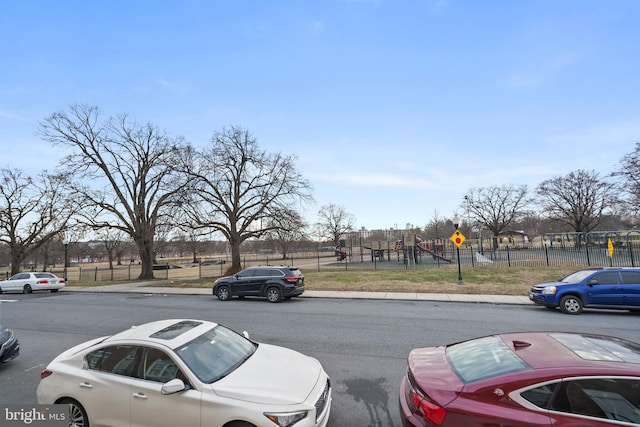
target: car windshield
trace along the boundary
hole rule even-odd
[[[587,277],[591,275],[597,271],[595,270],[582,270],[570,274],[567,276],[561,279],[560,282],[567,283],[575,283],[579,282],[583,280]]]
[[[249,358],[255,351],[258,345],[231,330],[222,326],[217,326],[175,350],[178,355],[195,375],[204,383],[212,383],[230,374]]]
[[[511,348],[504,343],[504,341],[497,336],[491,336],[472,340],[452,345],[447,348],[446,353],[449,363],[458,376],[464,383],[468,383],[505,374],[531,369],[523,360],[519,358]]]

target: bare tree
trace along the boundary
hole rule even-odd
[[[61,162],[73,179],[69,188],[85,207],[83,221],[95,229],[107,227],[120,230],[130,237],[137,246],[141,261],[140,279],[153,279],[154,241],[158,227],[171,221],[171,214],[188,184],[185,176],[176,172],[174,167],[175,159],[181,156],[182,145],[180,139],[172,138],[151,124],[140,125],[123,114],[102,121],[97,106],[72,105],[68,112],[56,112],[40,123],[40,133],[44,139],[64,148],[69,154]]]
[[[451,230],[446,228],[447,220],[443,217],[440,214],[437,210],[434,210],[430,222],[426,225],[425,229],[425,233],[427,237],[434,239],[439,239],[447,237],[447,231],[450,235]]]
[[[527,198],[528,189],[526,185],[503,185],[501,186],[495,186],[470,189],[461,208],[469,210],[471,216],[473,216],[476,224],[491,231],[494,236],[498,236],[523,214],[524,208],[529,202]]]
[[[11,275],[19,272],[23,262],[40,249],[48,249],[47,244],[63,233],[68,226],[77,206],[68,199],[63,191],[64,177],[43,172],[35,178],[27,176],[17,169],[0,169],[0,242],[5,243],[9,248],[11,264]],[[45,270],[49,254],[44,254]]]
[[[570,227],[576,232],[588,232],[595,229],[599,225],[604,213],[615,205],[617,198],[613,183],[602,179],[596,171],[577,170],[566,175],[554,177],[539,184],[536,191],[539,197],[538,202],[542,210],[548,217],[556,220]]]
[[[282,255],[282,260],[286,259],[291,247],[298,242],[306,238],[305,229],[307,226],[301,215],[296,211],[290,209],[286,209],[279,215],[273,216],[268,220],[268,224],[271,231],[267,233],[267,238],[277,244],[280,248]]]
[[[113,264],[114,260],[117,260],[119,266],[121,263],[121,255],[123,251],[123,247],[126,243],[125,238],[126,235],[120,230],[106,227],[99,230],[98,237],[104,246],[109,264],[109,270],[114,268]],[[120,259],[118,256],[120,253]]]
[[[338,245],[341,237],[345,234],[353,231],[355,221],[355,217],[351,214],[347,212],[343,206],[332,204],[327,205],[323,205],[318,212],[318,220],[316,224],[316,229],[319,236],[324,239],[331,241],[334,245]]]
[[[187,208],[190,221],[200,227],[221,232],[228,241],[231,249],[231,265],[227,271],[228,275],[241,269],[240,247],[243,242],[251,238],[260,238],[276,227],[269,220],[289,208],[295,201],[312,200],[310,183],[297,170],[295,166],[296,156],[277,153],[269,153],[259,148],[257,141],[248,131],[239,127],[230,127],[214,133],[211,140],[211,146],[201,151],[192,151],[190,159],[186,159],[184,170],[196,188],[191,194],[193,198]]]
[[[623,157],[620,162],[619,169],[615,171],[612,175],[620,179],[620,188],[622,193],[627,195],[626,203],[630,211],[636,216],[640,214],[640,142],[636,142],[635,149]]]

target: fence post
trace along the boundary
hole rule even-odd
[[[508,267],[511,267],[510,260],[510,254],[509,247],[507,244],[506,248],[508,264]]]
[[[551,266],[550,265],[548,250],[548,246],[545,244],[544,243],[544,248],[546,260],[547,267]]]
[[[471,245],[469,245],[469,248],[471,256],[471,261],[472,267],[475,267],[475,254],[473,250],[473,246]]]
[[[587,259],[587,266],[591,267],[590,258],[589,248],[588,244],[585,244],[585,247]]]
[[[630,255],[631,265],[633,267],[635,267],[633,251],[633,246],[632,242],[629,242],[628,247]]]

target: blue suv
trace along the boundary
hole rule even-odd
[[[556,282],[543,283],[532,286],[528,298],[535,303],[552,309],[559,307],[562,312],[568,314],[580,314],[584,308],[627,309],[635,312],[640,311],[640,268],[595,268],[575,272]]]

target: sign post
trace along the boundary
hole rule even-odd
[[[465,240],[465,236],[458,229],[458,223],[454,224],[456,230],[449,239],[456,245],[457,256],[458,268],[458,278],[457,285],[464,285],[461,273],[461,265],[459,248]]]

